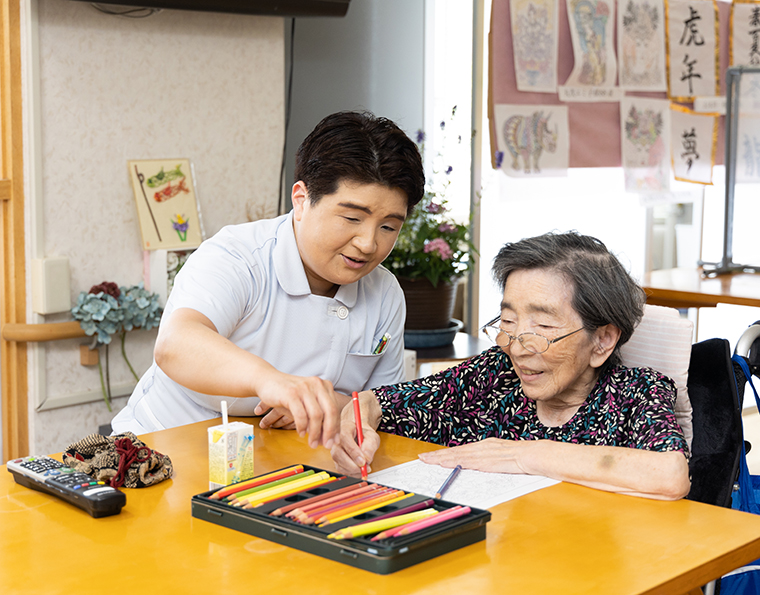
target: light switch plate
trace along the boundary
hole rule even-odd
[[[43,315],[70,311],[71,306],[70,289],[70,276],[69,259],[65,257],[49,257],[41,259],[33,259],[31,264],[32,300],[32,307],[35,312]]]

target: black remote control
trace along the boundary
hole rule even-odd
[[[44,456],[30,456],[8,461],[7,467],[18,484],[58,497],[84,510],[93,517],[98,518],[118,514],[126,503],[126,497],[124,493],[99,481],[94,481],[90,476],[79,472],[50,457]]]

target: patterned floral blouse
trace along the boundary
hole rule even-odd
[[[515,440],[547,439],[581,444],[629,447],[657,451],[681,451],[688,457],[688,448],[674,413],[676,389],[672,380],[648,368],[613,367],[601,375],[587,400],[566,424],[556,427],[545,426],[538,418],[535,403],[524,395],[517,375],[508,356],[498,347],[494,347],[456,366],[428,377],[405,383],[373,389],[384,413],[378,430],[448,446],[454,446],[494,437]]]

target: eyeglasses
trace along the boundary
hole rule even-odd
[[[500,317],[497,317],[482,328],[482,330],[491,341],[503,349],[509,348],[513,340],[517,340],[527,351],[537,354],[541,354],[547,351],[551,345],[584,329],[583,327],[562,336],[553,339],[549,339],[539,334],[531,332],[524,332],[517,336],[511,335],[499,327]]]

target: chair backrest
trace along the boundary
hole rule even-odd
[[[732,490],[737,477],[743,437],[741,411],[741,405],[728,341],[724,339],[709,339],[692,345],[687,386],[692,407],[693,428],[692,455],[689,466],[693,484],[687,499],[725,507],[730,507]]]

